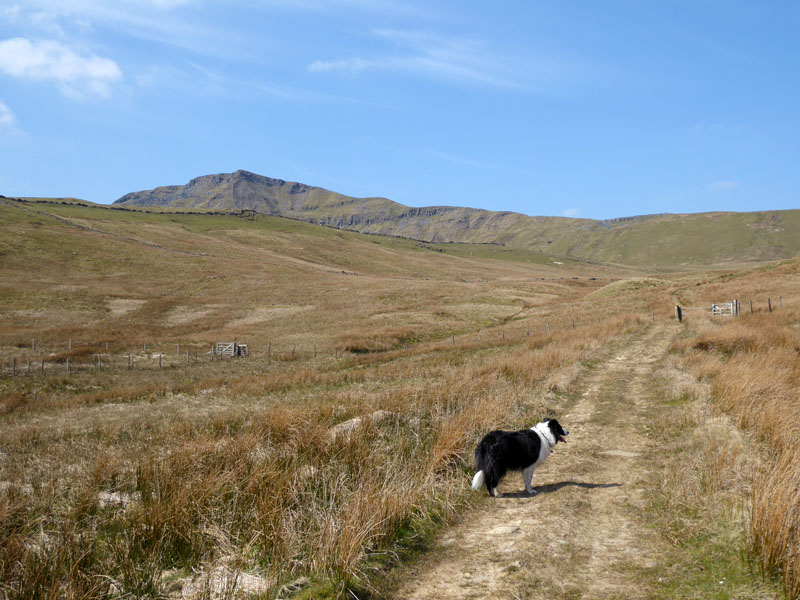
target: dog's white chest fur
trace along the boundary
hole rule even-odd
[[[536,432],[540,437],[542,441],[538,457],[532,466],[537,467],[541,465],[550,455],[552,452],[552,447],[555,445],[556,441],[546,424],[540,423],[531,429]]]

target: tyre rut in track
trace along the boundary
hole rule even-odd
[[[485,500],[458,523],[438,536],[432,552],[411,569],[393,597],[398,598],[618,598],[639,596],[631,572],[639,567],[652,567],[661,542],[658,535],[635,520],[636,507],[643,505],[647,494],[648,464],[642,457],[652,448],[647,432],[650,376],[667,350],[677,330],[669,324],[656,324],[588,373],[582,384],[579,400],[558,419],[570,433],[567,446],[559,444],[553,456],[535,473],[533,483],[539,494],[531,497],[525,492],[520,473],[510,473],[501,484],[502,498]]]

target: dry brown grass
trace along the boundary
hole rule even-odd
[[[800,302],[797,294],[799,285],[797,263],[777,268],[781,277],[768,277],[758,272],[735,280],[735,291],[729,295],[772,297],[784,296],[784,309],[768,312],[765,306],[751,317],[748,309],[740,319],[714,319],[691,317],[688,334],[677,346],[697,375],[710,382],[711,399],[715,408],[731,416],[740,427],[750,432],[768,448],[768,459],[754,477],[749,528],[751,544],[764,570],[781,574],[787,597],[794,598],[800,595],[800,453],[800,359],[800,337]],[[715,283],[713,293],[719,293]]]
[[[8,598],[81,597],[159,597],[205,587],[210,594],[211,574],[243,570],[273,597],[282,585],[307,574],[343,588],[350,581],[369,586],[375,562],[415,544],[432,522],[445,521],[467,502],[472,445],[490,427],[518,428],[560,409],[575,380],[605,345],[623,340],[654,312],[666,319],[672,311],[668,287],[631,290],[605,302],[585,298],[590,292],[626,273],[597,266],[555,266],[431,253],[411,243],[332,232],[290,222],[244,222],[157,215],[127,222],[128,216],[80,210],[81,222],[106,235],[47,222],[33,227],[19,215],[3,232],[19,253],[2,256],[0,334],[3,365],[13,356],[34,361],[74,358],[77,364],[101,349],[107,369],[0,379],[0,594]],[[254,351],[250,359],[187,364],[171,351],[175,343],[203,352],[211,341],[238,339]],[[337,425],[359,418],[350,434],[335,434]],[[127,353],[135,355],[137,368],[127,370]],[[154,354],[171,355],[159,370]]]
[[[8,458],[0,464],[1,479],[10,482],[3,498],[2,590],[10,599],[51,594],[101,598],[119,593],[137,596],[158,596],[175,583],[165,575],[177,572],[187,579],[195,568],[207,573],[223,564],[234,564],[259,575],[272,594],[284,583],[307,573],[340,582],[366,580],[367,558],[386,552],[400,532],[433,515],[447,519],[465,500],[471,447],[480,434],[495,426],[521,427],[559,405],[554,399],[545,400],[547,390],[567,391],[575,370],[606,342],[629,333],[642,322],[634,318],[622,318],[553,335],[503,344],[499,338],[479,343],[428,342],[403,350],[337,360],[207,364],[221,376],[182,380],[192,370],[159,371],[160,384],[149,371],[104,372],[38,379],[18,378],[39,397],[36,407],[23,406],[19,393],[9,402],[18,418],[8,421],[0,437],[0,447]],[[332,436],[331,431],[340,422],[366,416],[349,435]],[[369,419],[377,411],[388,411],[389,418]],[[99,383],[100,390],[81,390]]]

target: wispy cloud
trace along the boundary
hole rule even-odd
[[[22,11],[15,11],[14,18],[18,21],[24,21],[38,32],[65,39],[69,37],[69,32],[110,29],[121,35],[186,50],[198,54],[228,58],[242,58],[247,55],[246,49],[253,40],[240,31],[235,32],[223,26],[204,22],[194,7],[209,4],[195,0],[28,0]],[[67,33],[63,35],[56,34],[59,28]]]
[[[424,147],[423,151],[427,154],[435,158],[454,164],[476,169],[523,174],[528,174],[528,172],[508,165],[482,161],[442,151]]]
[[[465,38],[412,31],[381,29],[370,32],[373,37],[391,44],[394,50],[391,54],[368,57],[354,57],[315,61],[308,65],[308,70],[314,72],[334,72],[355,73],[368,70],[378,70],[401,71],[477,84],[504,87],[520,87],[513,69],[508,67],[508,61],[497,55],[481,41]]]
[[[576,218],[580,216],[580,210],[576,208],[568,208],[562,212],[562,216],[572,218]]]
[[[16,125],[16,117],[8,106],[0,99],[0,135],[14,130]]]
[[[42,81],[55,82],[64,94],[79,99],[89,96],[108,97],[111,91],[111,83],[122,79],[122,72],[114,60],[85,53],[81,54],[72,48],[54,40],[32,41],[25,38],[13,38],[0,41],[0,72],[15,78]]]
[[[715,190],[722,191],[734,189],[740,185],[740,181],[730,180],[722,180],[713,182],[707,185],[707,190]]]
[[[358,58],[329,61],[316,61],[307,66],[309,71],[314,72],[337,71],[354,73],[368,68],[379,67],[378,63],[373,62]]]
[[[306,67],[311,72],[337,72],[347,74],[357,74],[369,71],[403,72],[433,79],[487,87],[548,94],[559,93],[566,89],[605,85],[622,77],[619,67],[601,62],[597,58],[572,55],[547,47],[537,49],[475,37],[467,37],[427,31],[392,29],[376,29],[369,32],[371,38],[386,45],[386,49],[356,56],[315,60]]]
[[[151,87],[155,85],[165,85],[169,79],[169,85],[175,85],[179,79],[186,85],[190,85],[196,93],[200,84],[205,93],[223,97],[248,97],[254,95],[285,101],[318,104],[343,104],[391,108],[385,104],[379,104],[357,96],[351,97],[320,92],[310,89],[277,83],[265,82],[257,78],[242,78],[233,76],[224,70],[216,70],[197,62],[182,58],[181,62],[190,67],[193,73],[188,75],[179,71],[153,69],[135,78],[141,87]],[[191,76],[196,72],[203,76],[201,82]]]

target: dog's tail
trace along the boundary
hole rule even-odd
[[[479,490],[485,483],[485,476],[483,470],[479,470],[475,475],[472,480],[472,490]]]

